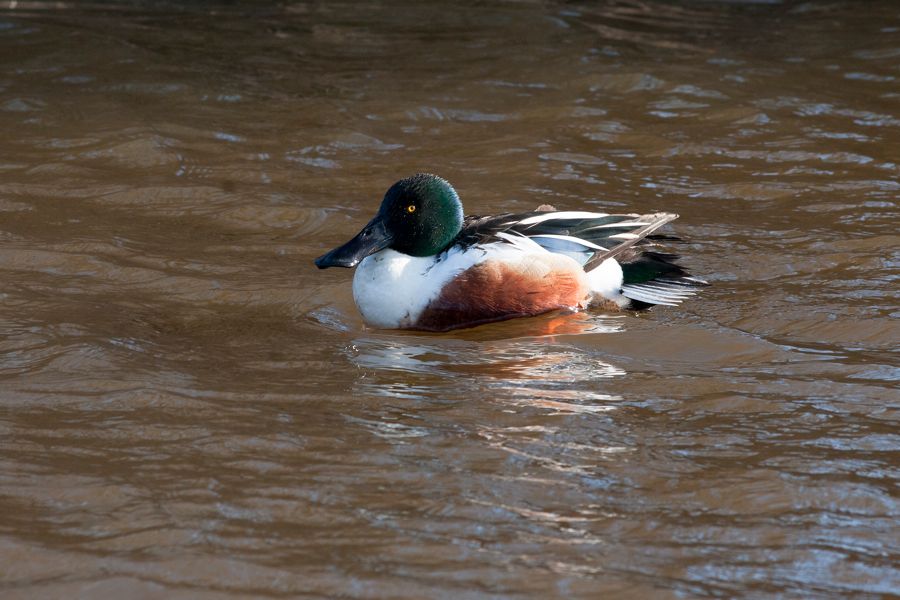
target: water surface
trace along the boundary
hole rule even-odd
[[[613,2],[381,3],[0,3],[0,462],[0,588],[5,598],[391,597],[395,598],[618,597],[879,597],[900,590],[898,279],[900,272],[900,6],[889,2],[669,2],[622,0]],[[349,270],[316,271],[311,260],[359,231],[393,181],[423,169],[451,180],[471,213],[530,210],[543,202],[573,210],[673,211],[683,263],[714,284],[689,303],[638,314],[555,314],[440,335],[378,331],[364,327],[352,303]]]

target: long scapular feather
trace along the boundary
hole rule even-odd
[[[662,226],[678,218],[678,214],[670,213],[656,213],[645,215],[632,215],[633,221],[613,224],[622,228],[628,228],[635,224],[635,228],[623,233],[632,234],[626,239],[622,239],[621,234],[609,237],[614,237],[622,242],[604,252],[597,252],[584,266],[585,271],[589,271],[607,259],[617,257]]]
[[[548,221],[565,220],[569,220],[598,219],[611,216],[605,213],[600,213],[580,211],[561,211],[557,212],[542,212],[523,219],[518,222],[519,225],[534,225]]]

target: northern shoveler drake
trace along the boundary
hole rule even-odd
[[[677,256],[652,250],[663,237],[651,233],[679,216],[671,213],[635,214],[608,214],[596,212],[558,211],[546,205],[533,212],[492,216],[465,216],[457,193],[448,181],[431,174],[416,174],[390,186],[375,217],[352,240],[314,260],[318,268],[357,266],[353,281],[353,298],[366,323],[374,327],[442,331],[562,309],[579,310],[592,305],[619,310],[678,304],[706,282],[692,277],[674,262]]]

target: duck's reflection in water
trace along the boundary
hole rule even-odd
[[[357,338],[348,349],[348,359],[360,369],[353,390],[359,395],[442,403],[477,402],[503,403],[509,406],[537,407],[552,412],[598,412],[609,410],[618,397],[604,392],[602,381],[625,375],[624,370],[601,359],[590,345],[577,343],[581,336],[614,333],[623,330],[623,317],[605,317],[582,312],[535,319],[526,319],[447,335],[397,334],[377,334]]]
[[[606,489],[622,483],[606,466],[635,445],[616,408],[623,405],[621,397],[606,390],[626,372],[606,360],[594,337],[621,332],[627,319],[578,313],[501,324],[447,335],[395,334],[376,333],[357,337],[348,351],[348,358],[359,370],[352,387],[357,403],[343,413],[350,427],[363,429],[389,447],[382,466],[403,473],[413,490],[424,481],[438,482],[442,492],[422,500],[453,521],[454,538],[470,521],[476,529],[506,522],[523,544],[535,539],[550,540],[560,548],[572,546],[576,555],[585,544],[603,544],[590,529],[606,516],[601,499]],[[372,520],[378,527],[391,520],[415,535],[436,535],[425,531],[414,510],[398,516],[393,513]],[[559,560],[559,571],[577,567],[577,561]],[[546,498],[540,510],[535,510],[530,498]],[[447,504],[445,490],[456,490],[456,500]]]

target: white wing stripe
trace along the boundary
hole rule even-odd
[[[563,211],[561,212],[551,212],[539,214],[519,221],[520,225],[532,225],[544,222],[550,220],[563,219],[583,219],[604,218],[609,216],[608,214],[591,212],[575,211]]]
[[[506,232],[497,232],[495,237],[502,239],[523,250],[530,251],[535,251],[546,252],[546,250],[530,238],[517,232],[510,233]]]

